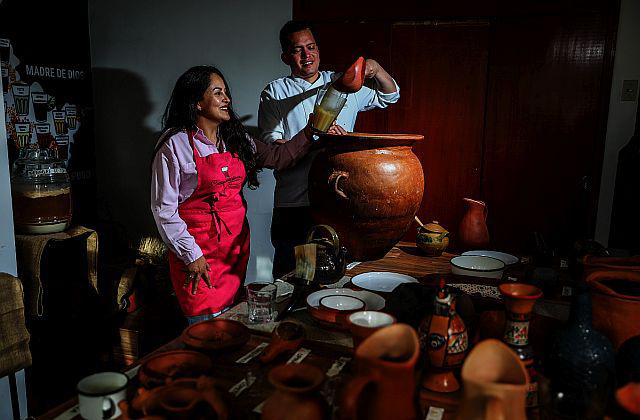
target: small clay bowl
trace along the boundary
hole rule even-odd
[[[351,314],[347,317],[347,324],[354,340],[354,346],[359,345],[365,338],[382,328],[396,323],[396,319],[392,316],[386,313],[379,311],[358,311]]]
[[[222,319],[214,319],[194,324],[186,328],[181,335],[181,341],[189,347],[202,351],[218,352],[218,351],[234,349],[242,346],[249,340],[250,336],[249,329],[243,324],[237,321]]]
[[[319,303],[320,313],[323,314],[324,321],[338,324],[344,326],[346,325],[346,318],[352,313],[363,310],[366,305],[364,301],[356,297],[343,295],[329,295],[320,299]]]
[[[148,389],[167,384],[168,382],[180,378],[196,378],[200,376],[209,374],[213,366],[210,358],[199,352],[187,350],[178,350],[160,353],[152,356],[142,363],[141,367],[138,373],[138,378],[141,384]]]

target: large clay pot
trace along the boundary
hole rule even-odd
[[[316,156],[309,173],[309,198],[315,223],[330,225],[335,229],[352,260],[363,261],[382,258],[406,233],[422,201],[424,186],[424,177],[421,163],[411,149],[413,142],[424,140],[422,135],[352,133],[342,136],[322,135],[325,148]]]
[[[339,410],[341,419],[368,420],[408,420],[417,418],[417,413],[415,397],[416,386],[414,369],[420,353],[418,338],[414,329],[405,324],[396,324],[384,328],[376,332],[363,341],[355,352],[357,375],[346,387]]]
[[[525,420],[525,400],[529,379],[526,368],[515,353],[503,343],[494,339],[489,339],[481,342],[470,352],[463,366],[461,373],[463,383],[464,396],[458,416],[459,420],[494,420],[498,419]]]
[[[300,364],[289,364],[277,366],[270,371],[268,377],[270,383],[276,388],[276,392],[268,398],[263,408],[261,419],[266,420],[294,420],[298,419],[321,420],[326,418],[328,414],[328,408],[318,391],[325,378],[324,372],[315,366],[302,363]]]
[[[585,279],[591,290],[593,313],[593,323],[595,328],[607,336],[613,343],[616,349],[626,340],[636,335],[640,335],[640,272],[624,271],[594,271]]]
[[[489,234],[486,222],[488,212],[486,204],[481,201],[468,198],[463,199],[467,204],[468,208],[459,225],[459,241],[461,246],[465,248],[481,248],[486,247],[489,243]]]

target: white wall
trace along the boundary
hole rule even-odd
[[[633,134],[635,125],[637,101],[621,102],[622,80],[640,80],[640,16],[640,0],[622,0],[615,55],[611,95],[610,99],[605,148],[601,181],[595,239],[606,246],[608,242],[618,157],[618,152],[629,140]]]
[[[0,101],[0,223],[0,272],[4,272],[17,277],[17,269],[12,208],[7,142],[5,124],[5,116],[4,101]],[[0,378],[0,418],[5,419],[13,418],[10,389],[8,377]],[[27,418],[27,413],[26,394],[24,369],[16,373],[20,418]],[[0,80],[0,92],[2,92],[2,80]]]
[[[163,0],[113,0],[109,2],[90,0],[91,53],[94,70],[94,90],[96,109],[96,144],[98,187],[102,213],[121,223],[134,236],[153,234],[155,230],[149,210],[149,192],[148,175],[149,161],[162,113],[176,78],[190,66],[201,64],[211,64],[221,68],[231,88],[236,112],[241,116],[250,115],[247,125],[256,126],[259,93],[268,82],[287,73],[288,69],[280,60],[278,33],[282,24],[291,18],[292,0],[232,0],[179,2]],[[247,280],[270,278],[273,249],[268,239],[275,181],[270,171],[263,171],[261,178],[261,187],[256,191],[246,191],[252,235],[252,255]]]

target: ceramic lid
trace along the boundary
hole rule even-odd
[[[438,224],[438,221],[434,220],[433,222],[429,223],[423,225],[423,228],[429,232],[438,233],[448,233],[448,232],[445,228]]]

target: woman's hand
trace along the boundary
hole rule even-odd
[[[327,132],[329,134],[340,135],[344,135],[348,134],[346,130],[342,127],[334,122],[330,127]]]
[[[339,135],[345,135],[349,133],[334,121],[327,131],[328,134]],[[311,139],[313,134],[317,133],[312,126],[313,117],[314,113],[310,113],[308,122],[304,130],[305,134],[308,139]]]
[[[201,277],[210,289],[212,286],[209,276],[210,267],[203,255],[202,256],[197,259],[191,263],[187,265],[186,278],[183,287],[187,288],[191,282],[191,293],[195,295],[197,290],[198,284]]]

